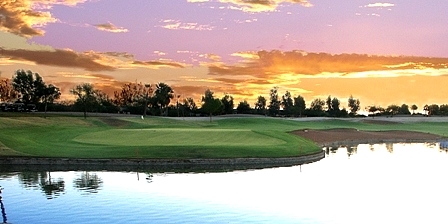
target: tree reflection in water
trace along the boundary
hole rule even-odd
[[[347,146],[347,153],[349,158],[351,157],[349,156],[356,154],[357,152],[357,146]]]
[[[73,183],[77,189],[86,193],[86,194],[97,193],[98,193],[99,188],[100,190],[103,184],[103,180],[95,173],[92,173],[92,174],[86,171],[86,172],[81,173],[80,177],[75,179]]]
[[[146,173],[147,175],[146,179],[148,183],[151,183],[152,182],[153,174],[151,173]]]
[[[48,200],[49,199],[50,199],[58,197],[59,195],[64,193],[65,187],[65,183],[62,178],[58,178],[56,181],[51,178],[51,174],[52,173],[48,172],[48,180],[45,178],[41,178],[40,186],[46,195]]]
[[[386,143],[386,145],[385,145],[387,150],[389,153],[393,153],[394,149],[393,148],[393,144],[391,143]]]
[[[52,178],[50,172],[22,172],[18,174],[18,179],[24,188],[37,189],[41,189],[45,195],[47,199],[52,199],[57,197],[65,193],[65,181],[61,178],[56,179]]]

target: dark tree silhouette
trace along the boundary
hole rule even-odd
[[[27,71],[21,70],[17,70],[14,75],[12,84],[14,89],[21,94],[21,100],[26,104],[33,103],[37,104],[40,100],[42,96],[41,90],[44,89],[45,85],[40,75],[29,70]]]
[[[296,114],[297,112],[300,117],[301,117],[303,113],[304,113],[306,108],[305,99],[301,96],[300,95],[294,98],[294,110]]]
[[[223,112],[226,114],[233,114],[234,104],[233,100],[234,100],[232,96],[228,94],[226,94],[221,100],[221,101],[223,105]]]
[[[266,108],[267,102],[266,98],[262,96],[258,96],[257,101],[255,104],[255,109],[256,109],[258,113],[260,113],[264,115],[266,115]]]
[[[269,113],[272,116],[277,116],[279,113],[281,101],[280,103],[278,93],[278,87],[274,87],[274,88],[270,90],[270,95],[269,93],[270,98],[270,102],[268,107]]]
[[[212,117],[213,113],[217,112],[222,109],[222,105],[221,100],[217,99],[219,98],[214,98],[213,93],[213,92],[208,89],[205,92],[203,98],[202,96],[202,100],[203,104],[201,108],[205,113],[209,114],[210,120],[211,123],[212,121]]]
[[[51,105],[55,99],[59,99],[61,94],[59,88],[51,84],[47,85],[46,84],[42,90],[43,99],[45,115],[47,111],[47,107],[50,102]]]
[[[156,83],[156,88],[154,92],[154,101],[158,106],[160,110],[161,115],[165,115],[164,110],[169,104],[172,98],[173,100],[174,96],[174,93],[171,87],[168,85],[164,83],[158,83],[157,85]]]
[[[415,114],[415,110],[419,109],[418,108],[418,106],[414,104],[411,106],[411,110],[413,111],[413,114]]]
[[[281,105],[286,116],[291,116],[293,112],[293,106],[294,106],[292,97],[290,92],[289,91],[285,91],[287,92],[282,96],[282,100]]]
[[[355,114],[359,111],[360,107],[360,100],[358,99],[353,98],[353,97],[351,94],[348,100],[348,107],[350,110],[350,115],[352,116],[357,115]]]
[[[245,99],[244,101],[242,101],[238,104],[237,109],[238,113],[241,114],[246,114],[250,112],[251,108],[249,104]]]
[[[88,117],[87,116],[87,111],[92,109],[94,106],[98,104],[97,98],[98,92],[98,91],[94,89],[93,85],[92,85],[88,83],[84,83],[76,86],[72,89],[71,88],[70,92],[77,97],[75,103],[79,103],[79,104],[82,108],[84,114],[84,118]]]

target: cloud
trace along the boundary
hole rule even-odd
[[[164,24],[159,26],[166,29],[175,30],[196,30],[201,31],[205,30],[209,31],[215,29],[215,27],[210,25],[202,25],[197,23],[191,22],[181,22],[178,20],[174,20],[169,19],[165,20],[159,21]]]
[[[257,12],[264,12],[275,11],[279,5],[284,3],[299,4],[305,7],[312,7],[313,5],[307,0],[219,0],[220,2],[225,3],[229,3],[238,6],[242,11],[254,13]]]
[[[9,60],[30,61],[42,65],[68,67],[81,68],[90,71],[112,71],[116,69],[111,66],[97,62],[101,59],[101,56],[92,52],[82,53],[77,53],[73,51],[69,50],[40,51],[36,51],[20,49],[15,50],[3,49],[0,52],[0,57],[9,57]]]
[[[382,8],[391,7],[395,6],[394,4],[390,3],[373,3],[369,4],[362,7],[375,8],[379,7]]]
[[[92,26],[94,26],[99,30],[104,31],[116,33],[119,33],[128,32],[128,29],[126,29],[122,27],[117,27],[113,24],[109,22],[104,24],[97,24]]]
[[[413,57],[409,56],[383,56],[359,54],[336,54],[336,55],[324,53],[309,53],[301,51],[294,51],[284,52],[276,50],[272,51],[260,51],[256,53],[250,52],[244,52],[233,55],[243,57],[243,62],[233,65],[228,65],[221,63],[211,63],[209,66],[209,75],[248,75],[257,78],[276,78],[280,76],[326,76],[330,75],[342,77],[350,73],[358,73],[372,71],[405,70],[428,68],[437,69],[446,69],[448,64],[448,58]]]
[[[42,36],[45,32],[40,28],[49,23],[53,23],[57,21],[48,10],[52,8],[53,5],[59,5],[74,6],[78,4],[86,2],[86,0],[70,0],[66,1],[54,0],[2,0],[0,7],[0,30],[1,30],[29,38],[33,36]]]
[[[180,68],[185,68],[187,64],[175,62],[164,59],[149,61],[143,61],[135,60],[133,55],[123,52],[103,52],[105,53],[91,51],[80,53],[69,50],[62,50],[58,49],[50,50],[39,50],[17,49],[8,49],[0,47],[0,65],[4,65],[16,63],[27,63],[31,65],[36,64],[41,65],[56,66],[70,68],[79,68],[88,71],[114,71],[118,69],[133,69],[137,67],[153,69],[158,69],[163,67]]]
[[[0,31],[0,48],[9,49],[17,49],[36,50],[40,50],[53,51],[54,49],[53,47],[46,45],[37,44],[24,37],[20,36],[10,33],[8,33],[4,31]]]
[[[165,61],[133,61],[132,64],[142,66],[154,68],[167,67],[184,68],[185,66],[184,64],[175,62]]]

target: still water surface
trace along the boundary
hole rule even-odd
[[[157,173],[117,172],[33,172],[1,173],[0,184],[3,188],[2,215],[3,221],[10,223],[198,223],[378,223],[448,223],[447,203],[448,199],[448,153],[437,144],[413,143],[411,144],[362,144],[355,147],[332,149],[326,149],[327,157],[321,161],[300,166],[254,170],[213,173]]]

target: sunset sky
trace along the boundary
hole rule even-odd
[[[1,0],[0,8],[0,78],[11,78],[18,69],[31,70],[40,74],[46,83],[52,83],[61,89],[63,99],[73,99],[68,90],[80,83],[89,83],[111,95],[125,83],[132,82],[152,83],[166,82],[183,98],[192,97],[198,101],[208,87],[218,98],[227,93],[235,97],[235,105],[245,99],[252,105],[261,94],[267,98],[270,89],[277,86],[281,96],[288,90],[293,96],[302,95],[308,104],[315,98],[338,97],[341,101],[341,107],[347,107],[347,98],[351,95],[360,99],[362,108],[375,104],[385,107],[391,104],[416,104],[421,110],[424,104],[448,104],[448,0],[421,1],[413,0],[392,0],[381,2],[366,0],[351,1],[317,0],[67,0]]]

